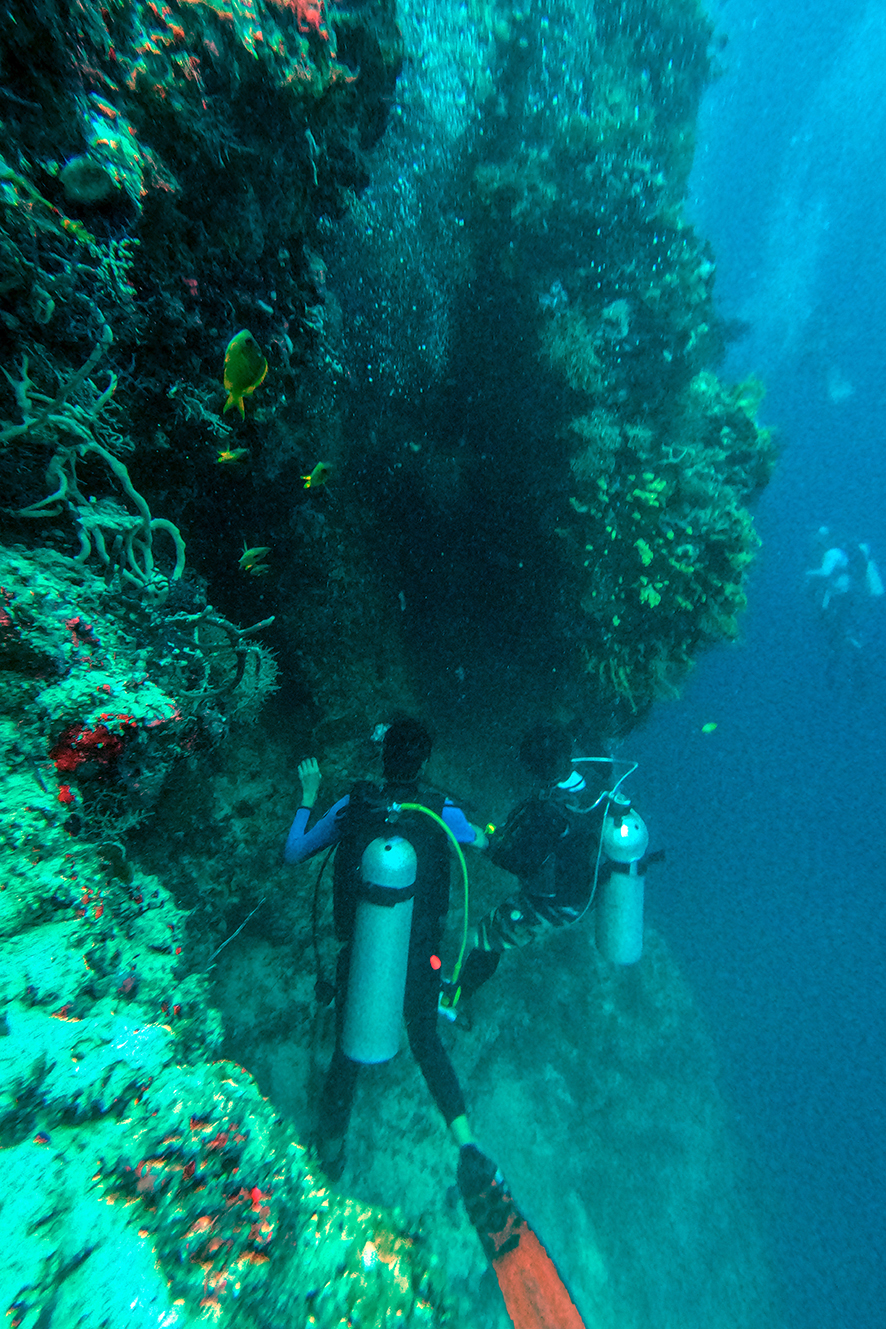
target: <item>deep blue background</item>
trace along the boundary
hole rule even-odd
[[[886,321],[886,6],[877,0],[785,0],[772,7],[729,0],[711,9],[730,41],[723,54],[724,77],[711,88],[702,116],[691,207],[700,231],[712,239],[718,256],[717,292],[722,313],[751,322],[751,332],[731,348],[728,377],[757,373],[769,385],[761,419],[776,427],[784,450],[779,469],[756,514],[763,547],[751,581],[741,643],[704,659],[678,703],[662,705],[629,747],[643,762],[635,780],[657,844],[667,845],[668,862],[649,875],[648,914],[680,956],[720,1047],[724,1091],[761,1167],[791,1329],[879,1329],[886,1321],[886,1112],[884,1108],[884,954],[886,790],[886,602],[875,602],[868,640],[866,686],[854,689],[826,679],[826,647],[804,584],[812,535],[822,522],[870,543],[883,571],[886,566]]]

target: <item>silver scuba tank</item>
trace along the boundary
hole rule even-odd
[[[648,847],[649,835],[644,822],[626,797],[617,794],[609,803],[602,827],[602,849],[613,868],[598,888],[596,902],[596,945],[601,954],[612,963],[622,965],[634,964],[640,959],[643,947],[644,878],[640,865]]]
[[[378,1064],[392,1059],[398,1051],[403,1011],[417,863],[415,850],[405,838],[394,835],[375,839],[365,848],[361,861],[362,882],[357,905],[341,1046],[348,1059],[365,1064]]]

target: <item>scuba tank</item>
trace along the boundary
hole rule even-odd
[[[378,1064],[392,1059],[398,1051],[403,1010],[417,864],[415,849],[403,837],[392,835],[373,839],[363,852],[342,1036],[342,1049],[350,1060],[365,1064]]]
[[[610,864],[610,871],[599,881],[596,899],[596,943],[598,951],[612,963],[622,965],[634,964],[640,959],[643,946],[644,866],[642,862],[648,846],[649,836],[643,819],[633,810],[630,800],[615,792],[608,804],[602,827],[601,850]]]

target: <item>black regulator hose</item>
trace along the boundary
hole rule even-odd
[[[323,1006],[329,1006],[335,997],[335,985],[325,976],[323,963],[320,951],[319,939],[320,887],[327,865],[336,846],[332,845],[324,858],[315,881],[312,904],[312,940],[315,962],[316,979],[314,991],[316,1000]]]

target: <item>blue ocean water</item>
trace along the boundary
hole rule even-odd
[[[882,1324],[886,1302],[886,1145],[884,986],[884,831],[886,827],[886,602],[871,601],[859,668],[833,667],[805,578],[816,528],[826,522],[845,539],[869,541],[882,569],[886,564],[886,376],[886,226],[886,80],[886,8],[877,0],[793,0],[774,7],[729,0],[711,8],[730,41],[723,53],[724,76],[707,95],[699,132],[692,205],[695,220],[717,249],[719,309],[750,328],[731,346],[727,377],[757,373],[769,386],[761,418],[779,431],[783,460],[756,513],[762,544],[739,644],[703,660],[678,703],[660,708],[630,748],[643,762],[644,807],[670,857],[649,884],[649,915],[676,948],[720,1046],[725,1089],[762,1171],[762,1191],[772,1193],[773,1258],[783,1281],[790,1329],[871,1329]]]

